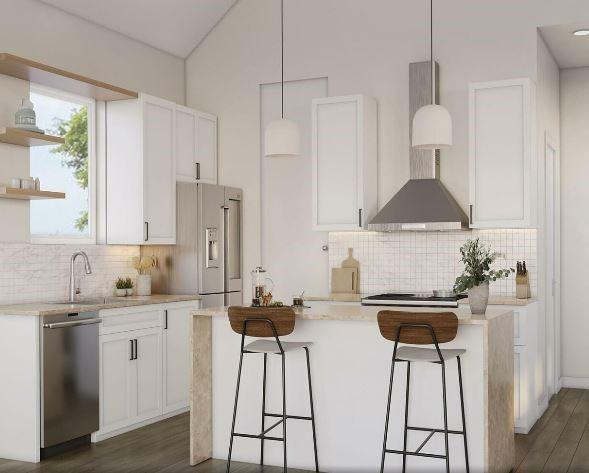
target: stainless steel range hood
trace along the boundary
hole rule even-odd
[[[402,230],[421,231],[436,231],[468,229],[469,221],[467,216],[439,179],[439,151],[419,150],[410,148],[410,179],[375,216],[368,225],[368,230],[377,231],[398,231]],[[411,63],[409,69],[410,93],[410,124],[416,110],[431,101],[431,66],[429,62]],[[435,68],[436,94],[437,99],[439,86],[438,79],[438,64]]]

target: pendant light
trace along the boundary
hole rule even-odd
[[[300,154],[299,149],[300,136],[297,124],[284,118],[284,0],[281,0],[281,118],[271,122],[266,126],[265,135],[265,155],[268,157],[294,157]]]
[[[419,149],[437,149],[447,147],[452,145],[452,120],[450,114],[446,108],[435,103],[436,98],[435,89],[435,64],[433,56],[433,0],[430,0],[430,49],[431,71],[431,104],[422,107],[418,109],[413,118],[412,131],[412,147]]]

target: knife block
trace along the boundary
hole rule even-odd
[[[520,274],[516,275],[516,299],[527,299],[531,298],[531,294],[529,278],[529,272],[524,274]]]

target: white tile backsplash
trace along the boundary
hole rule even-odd
[[[135,280],[137,273],[131,266],[131,259],[139,254],[140,246],[72,245],[37,245],[18,243],[1,243],[0,248],[0,304],[28,302],[65,300],[68,296],[70,259],[72,254],[78,250],[86,251],[92,268],[92,275],[85,275],[82,259],[77,258],[75,270],[76,278],[80,278],[81,298],[109,296],[113,294],[114,284],[117,277],[130,277]]]
[[[497,268],[516,267],[516,261],[525,260],[529,272],[532,294],[536,295],[537,279],[536,229],[503,229],[501,230],[483,230],[440,232],[333,232],[329,234],[329,257],[330,267],[339,267],[348,254],[348,248],[353,248],[355,257],[360,263],[360,291],[364,294],[373,294],[395,291],[430,291],[434,289],[452,288],[456,277],[462,272],[463,265],[460,261],[459,247],[468,239],[479,237],[491,246],[493,250],[502,254],[495,264]],[[515,294],[515,276],[491,283],[490,291],[492,295],[511,296]]]

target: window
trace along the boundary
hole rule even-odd
[[[39,178],[42,190],[65,192],[67,198],[55,200],[32,200],[30,207],[30,225],[31,239],[33,243],[95,243],[96,239],[95,130],[95,103],[93,99],[77,96],[31,84],[30,99],[34,105],[37,119],[37,126],[47,133],[65,138],[65,144],[30,148],[30,176]]]

